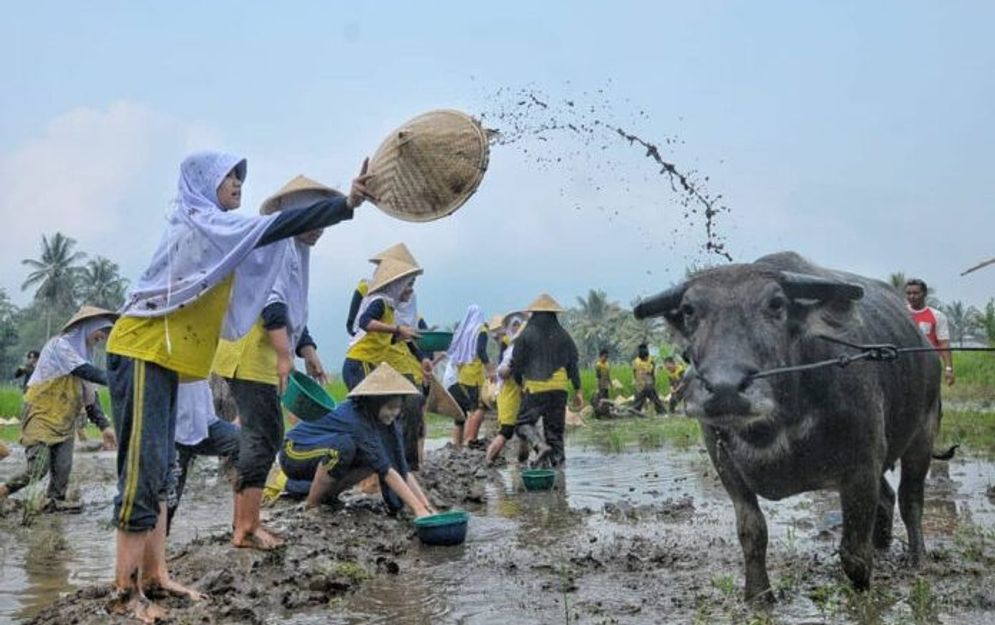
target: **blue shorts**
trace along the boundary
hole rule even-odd
[[[178,377],[176,373],[154,363],[113,354],[107,354],[108,380],[114,425],[118,442],[117,460],[118,492],[114,499],[113,524],[123,531],[148,531],[154,529],[158,519],[160,504],[167,501],[172,461],[175,457],[175,430]]]

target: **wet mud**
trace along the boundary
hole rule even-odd
[[[544,169],[577,170],[586,172],[585,179],[598,193],[604,187],[617,197],[633,188],[639,171],[646,170],[629,161],[623,149],[634,148],[653,164],[656,174],[664,176],[669,184],[669,199],[677,200],[683,224],[670,233],[676,237],[684,228],[701,227],[705,231],[701,246],[707,256],[716,255],[728,261],[734,260],[717,225],[717,217],[730,211],[721,194],[713,194],[708,190],[709,178],[692,169],[682,168],[666,155],[685,142],[677,135],[651,140],[639,135],[633,128],[648,126],[649,114],[632,106],[628,98],[614,99],[609,84],[602,88],[572,97],[554,99],[535,87],[501,88],[486,96],[480,115],[485,125],[491,126],[492,143],[515,148],[536,165]],[[610,218],[619,216],[618,208],[597,207],[603,211],[610,211]],[[575,199],[575,207],[579,210],[586,201]],[[561,195],[568,195],[562,188]],[[662,196],[658,201],[663,206]]]
[[[872,591],[854,593],[842,574],[836,552],[841,522],[837,498],[830,492],[811,493],[782,502],[762,502],[769,526],[768,566],[778,602],[766,608],[742,602],[742,563],[731,506],[702,450],[660,449],[609,454],[569,441],[567,468],[558,474],[554,491],[525,492],[510,450],[505,467],[483,470],[481,450],[455,450],[447,445],[428,453],[421,477],[431,499],[467,509],[473,513],[467,543],[457,547],[421,546],[408,519],[387,517],[379,499],[350,493],[341,506],[305,513],[293,502],[283,502],[270,512],[270,521],[286,533],[288,547],[269,554],[231,549],[222,518],[198,537],[174,540],[171,555],[173,575],[210,594],[203,604],[164,598],[172,623],[393,623],[682,623],[829,624],[954,623],[968,625],[995,622],[995,506],[987,494],[995,474],[992,463],[967,456],[940,467],[928,483],[925,525],[929,555],[919,570],[908,566],[900,540],[876,557]],[[57,601],[33,614],[33,623],[125,623],[103,611],[110,588],[90,583]],[[83,491],[87,514],[58,517],[60,527],[39,524],[32,533],[16,533],[19,539],[43,541],[39,528],[63,541],[47,551],[52,559],[88,533],[89,513],[102,493]],[[195,493],[180,511],[196,518],[205,507],[216,518],[222,516],[210,506],[228,493],[209,466],[190,484]],[[905,537],[896,514],[895,538]],[[97,579],[110,578],[107,567]],[[0,532],[10,530],[2,518]]]

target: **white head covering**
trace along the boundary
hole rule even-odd
[[[473,361],[476,356],[476,346],[480,328],[484,322],[484,314],[478,305],[472,303],[468,308],[454,336],[447,353],[448,359],[444,376],[444,383],[447,388],[454,384],[458,376],[457,367]]]
[[[167,227],[149,266],[131,290],[121,313],[128,316],[143,317],[163,316],[193,301],[235,272],[234,284],[222,332],[224,339],[235,339],[245,334],[256,320],[282,266],[282,259],[291,245],[289,241],[278,242],[256,249],[256,245],[276,215],[252,216],[223,210],[217,200],[217,189],[232,168],[244,180],[247,161],[229,154],[202,151],[188,157],[181,163],[175,207],[167,221]]]
[[[291,350],[295,351],[307,323],[308,313],[310,246],[295,240],[291,241],[283,262],[283,268],[276,277],[273,287],[266,301],[266,305],[278,302],[287,306],[288,316],[288,332]],[[306,207],[322,200],[328,199],[329,195],[316,191],[298,192],[283,198],[281,205],[282,211],[289,208]]]
[[[413,291],[410,297],[407,301],[400,301],[395,304],[395,318],[399,324],[408,326],[414,328],[418,327],[419,318],[417,306],[417,295]]]
[[[87,344],[87,337],[96,331],[112,327],[113,321],[106,317],[94,317],[73,325],[65,332],[54,337],[47,342],[41,351],[37,365],[29,381],[28,386],[39,384],[61,376],[67,375],[80,366],[93,363],[93,347]]]
[[[498,370],[509,368],[512,362],[514,346],[514,340],[521,331],[524,325],[525,321],[524,315],[515,313],[507,316],[504,321],[503,328],[510,342],[503,352],[501,360],[498,366]],[[498,374],[496,387],[500,391],[503,387],[505,379]]]
[[[208,437],[209,428],[212,423],[218,420],[214,410],[213,396],[207,379],[192,382],[179,384],[177,388],[176,407],[176,443],[190,446],[198,444]]]

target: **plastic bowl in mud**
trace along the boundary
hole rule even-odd
[[[465,541],[470,514],[464,511],[449,511],[415,519],[414,523],[418,537],[424,543],[430,545],[459,545]]]
[[[315,421],[334,409],[336,405],[334,399],[314,380],[301,372],[295,371],[289,376],[287,387],[281,399],[283,405],[298,418],[303,421]]]
[[[444,351],[448,349],[452,341],[453,336],[453,332],[435,331],[420,332],[420,337],[417,341],[417,345],[422,352],[433,352]]]
[[[526,489],[530,491],[549,490],[553,487],[555,480],[555,471],[551,469],[526,469],[521,471],[522,479]]]

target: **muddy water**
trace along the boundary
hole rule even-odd
[[[670,448],[610,455],[572,443],[568,445],[568,464],[551,493],[523,492],[516,466],[504,467],[488,475],[482,503],[466,505],[474,514],[466,543],[460,547],[427,548],[412,540],[397,561],[401,574],[375,575],[354,592],[335,597],[322,607],[260,615],[260,622],[307,624],[537,623],[570,622],[612,623],[697,622],[747,622],[747,608],[734,596],[741,584],[741,561],[730,507],[705,455],[700,450],[680,451]],[[898,544],[878,560],[875,583],[892,593],[875,602],[853,606],[844,597],[835,552],[841,520],[835,495],[815,492],[780,502],[762,502],[770,529],[769,569],[780,600],[770,617],[775,623],[909,623],[912,610],[906,596],[910,581]],[[85,509],[79,515],[43,515],[29,528],[18,527],[13,518],[0,519],[0,623],[23,621],[70,589],[108,581],[113,561],[112,531],[107,527],[113,475],[112,454],[78,454],[75,477]],[[976,526],[995,528],[995,507],[985,492],[995,481],[995,464],[967,457],[951,463],[948,476],[931,478],[927,494],[926,528],[931,557],[922,572],[939,599],[930,622],[985,623],[995,622],[995,600],[977,585],[991,586],[991,537],[976,566],[964,558],[965,531]],[[208,462],[193,476],[171,544],[179,545],[205,533],[223,534],[230,518],[230,497]],[[20,466],[18,457],[0,463],[0,478]],[[837,598],[827,603],[811,599],[821,591]],[[896,518],[896,537],[904,535]]]

